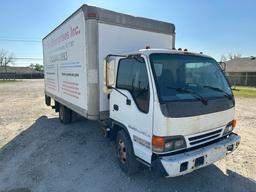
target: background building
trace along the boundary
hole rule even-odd
[[[231,85],[241,85],[252,86],[256,86],[256,58],[254,57],[245,57],[243,58],[238,58],[230,60],[225,62],[226,63],[226,67],[225,71]]]

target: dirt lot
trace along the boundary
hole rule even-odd
[[[101,136],[100,124],[92,121],[84,120],[65,126],[60,123],[57,115],[49,108],[44,105],[43,88],[43,80],[26,81],[0,84],[0,192],[4,191],[17,192],[42,191],[48,191],[52,192],[57,191],[65,192],[88,191],[188,191],[246,191],[244,192],[256,191],[256,144],[255,140],[256,136],[256,99],[237,98],[237,113],[238,125],[235,131],[242,137],[242,142],[238,150],[226,158],[215,164],[199,170],[187,175],[175,178],[160,178],[156,176],[146,168],[136,175],[132,177],[128,177],[120,171],[116,160],[114,144]]]

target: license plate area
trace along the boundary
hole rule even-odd
[[[198,167],[203,165],[204,163],[204,156],[202,156],[195,159],[195,167]]]

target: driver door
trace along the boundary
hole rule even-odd
[[[118,90],[112,89],[110,97],[110,118],[124,125],[127,129],[129,133],[131,141],[132,141],[135,155],[140,158],[149,163],[151,162],[151,157],[152,153],[151,148],[151,143],[153,120],[153,101],[152,86],[150,82],[149,75],[149,69],[146,63],[144,58],[140,56],[131,56],[133,57],[124,58],[120,59],[118,63],[116,82],[115,88]],[[127,98],[132,101],[127,103]],[[123,93],[124,95],[120,94]]]

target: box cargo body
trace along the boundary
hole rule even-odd
[[[103,91],[104,74],[104,58],[109,54],[120,54],[123,52],[127,52],[140,49],[149,46],[153,48],[165,48],[170,49],[174,48],[175,40],[175,28],[173,24],[153,20],[149,19],[131,16],[102,9],[86,5],[83,5],[60,25],[43,39],[43,49],[45,81],[45,94],[83,116],[89,119],[103,119],[108,116],[109,106],[107,96]]]

